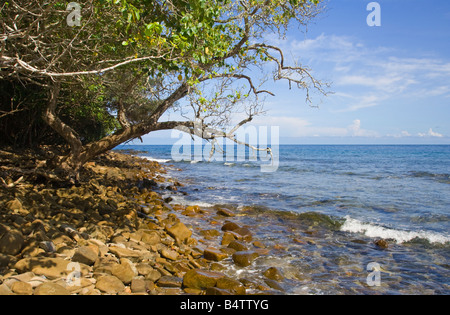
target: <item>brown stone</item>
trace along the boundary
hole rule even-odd
[[[178,254],[176,251],[168,249],[169,248],[163,248],[160,253],[161,253],[161,256],[165,258],[170,260],[175,261],[177,260],[179,255]]]
[[[21,232],[17,230],[12,229],[7,226],[0,224],[0,253],[7,255],[17,255],[21,250],[24,245],[24,238]]]
[[[133,250],[126,248],[112,246],[112,247],[109,248],[109,252],[113,253],[115,255],[120,258],[137,258],[141,257],[142,253],[138,251]]]
[[[98,248],[94,248],[97,246],[93,245],[89,245],[91,246],[84,246],[77,249],[74,254],[71,261],[78,262],[88,265],[93,265],[96,261],[98,259],[99,253]]]
[[[168,234],[174,238],[178,244],[180,244],[184,243],[187,239],[191,237],[192,233],[192,231],[185,226],[182,222],[179,222],[167,228],[166,229]]]
[[[217,249],[209,247],[204,250],[204,258],[208,260],[216,261],[220,261],[226,259],[228,256],[229,255]]]
[[[233,217],[236,215],[233,212],[227,209],[223,208],[222,208],[217,211],[218,216],[219,215],[221,215],[227,217]]]
[[[234,253],[232,257],[234,262],[239,266],[244,267],[250,266],[252,263],[259,255],[257,252],[253,251],[240,251],[235,253]]]
[[[383,239],[379,239],[375,241],[374,240],[374,244],[378,247],[382,249],[387,249],[389,247],[389,243],[385,240]]]
[[[129,284],[136,275],[136,274],[132,267],[131,267],[129,263],[120,263],[122,264],[117,264],[113,266],[111,271],[113,276],[117,277],[119,279],[125,284]]]
[[[244,295],[246,294],[246,290],[244,286],[240,281],[232,279],[228,277],[224,277],[224,278],[219,279],[216,284],[216,287],[221,289],[225,289],[232,292],[233,294],[238,295]]]
[[[33,293],[33,289],[31,284],[25,282],[17,281],[12,284],[11,289],[15,294],[22,295],[32,295]]]
[[[245,243],[238,241],[234,240],[229,243],[228,248],[231,248],[237,251],[244,251],[248,250],[247,245],[246,247]]]
[[[205,294],[208,295],[233,295],[233,293],[228,290],[224,289],[222,289],[215,287],[209,287],[208,289],[207,287]]]
[[[125,286],[121,280],[114,276],[108,276],[103,276],[98,279],[96,284],[96,288],[103,292],[110,294],[116,294],[124,291],[125,290]]]
[[[222,231],[232,231],[236,230],[240,228],[240,226],[233,222],[229,221],[225,221],[225,224],[221,227]]]
[[[219,279],[220,279],[226,276],[222,273],[198,269],[194,269],[187,272],[184,276],[183,280],[183,284],[185,287],[197,289],[205,289],[210,287],[214,287]]]
[[[70,295],[70,292],[62,286],[55,283],[49,282],[47,282],[40,285],[35,289],[34,294],[35,295],[48,295],[57,296],[66,295]]]
[[[278,268],[274,267],[272,267],[263,272],[263,275],[269,279],[279,281],[283,279],[285,279],[284,278],[281,272]]]
[[[157,285],[161,287],[176,287],[181,288],[183,283],[183,279],[178,277],[170,276],[163,276],[158,280]]]

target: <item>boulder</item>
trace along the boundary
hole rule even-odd
[[[181,288],[183,283],[183,279],[178,277],[170,276],[164,276],[160,278],[157,283],[159,287],[176,287]]]
[[[196,289],[205,289],[216,286],[218,280],[225,277],[225,274],[222,273],[198,269],[194,269],[189,271],[184,275],[183,282],[183,286],[186,287]]]
[[[96,288],[105,293],[111,294],[115,294],[123,292],[125,290],[125,286],[121,280],[114,276],[110,276],[109,275],[101,277],[97,280],[96,287]]]
[[[239,266],[244,267],[250,266],[252,263],[259,255],[257,252],[253,251],[240,251],[235,253],[234,253],[232,257],[234,262]]]
[[[35,295],[50,295],[55,296],[70,295],[70,292],[65,288],[55,283],[49,282],[47,282],[40,285],[35,289],[34,294]]]
[[[192,231],[188,228],[181,222],[180,222],[168,227],[166,227],[167,233],[175,239],[178,244],[180,244],[184,243],[187,239],[191,237],[192,233]]]
[[[0,224],[0,252],[5,255],[17,255],[21,250],[24,245],[24,238],[21,232],[17,230],[12,229],[7,226]]]
[[[125,285],[130,284],[133,279],[137,274],[130,264],[131,263],[123,262],[120,264],[116,264],[113,266],[111,271],[113,276],[114,276],[121,280]]]
[[[204,258],[208,260],[216,261],[220,261],[226,259],[228,256],[229,255],[217,249],[209,247],[204,250]]]
[[[77,249],[74,254],[71,261],[78,262],[88,265],[93,265],[96,261],[98,259],[99,253],[98,248],[97,248],[96,249],[94,245],[89,246],[84,246]]]

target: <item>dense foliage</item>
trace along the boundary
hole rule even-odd
[[[308,93],[312,87],[324,93],[322,84],[311,76],[308,69],[296,63],[288,66],[283,51],[268,40],[271,36],[284,37],[289,27],[303,27],[320,12],[322,6],[319,0],[99,0],[79,1],[79,13],[63,1],[51,0],[10,0],[0,5],[0,87],[1,91],[0,122],[1,143],[19,144],[66,143],[70,149],[60,165],[76,170],[93,157],[120,144],[155,130],[168,129],[181,125],[189,132],[211,139],[211,134],[195,131],[194,122],[199,121],[205,126],[219,129],[215,136],[229,137],[226,131],[233,114],[244,113],[247,117],[237,127],[251,120],[262,111],[261,95],[274,95],[269,89],[263,88],[268,76],[260,75],[272,64],[272,79],[285,80]],[[182,121],[159,121],[163,114],[178,109],[186,119]],[[79,14],[79,26],[67,23]],[[183,99],[188,102],[184,109],[176,104]]]

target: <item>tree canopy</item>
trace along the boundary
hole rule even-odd
[[[70,25],[67,2],[54,0],[9,0],[0,5],[0,89],[2,93],[0,112],[0,128],[4,141],[34,142],[57,141],[68,144],[68,153],[58,161],[61,167],[77,172],[82,165],[94,157],[122,143],[142,136],[152,131],[184,126],[187,131],[211,140],[215,137],[231,137],[226,130],[234,113],[246,113],[246,118],[231,130],[238,128],[263,112],[262,95],[274,95],[264,84],[269,79],[260,72],[273,64],[271,79],[285,81],[306,92],[308,102],[311,88],[325,94],[326,86],[311,75],[308,68],[296,63],[288,64],[282,49],[272,44],[269,39],[274,36],[283,38],[290,27],[304,28],[323,9],[322,0],[98,0],[79,1],[80,25]],[[179,109],[187,119],[180,121],[160,121],[166,111]],[[195,130],[196,121],[206,128],[218,130],[213,134]],[[177,108],[177,102],[185,98],[190,105],[185,108]],[[26,134],[25,128],[14,130],[24,122],[33,123]]]

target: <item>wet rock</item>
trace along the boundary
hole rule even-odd
[[[225,224],[221,227],[222,231],[232,231],[236,230],[240,228],[240,226],[233,222],[229,221],[225,221]]]
[[[223,252],[220,250],[213,248],[209,247],[204,250],[204,258],[208,260],[216,261],[220,261],[226,259],[228,256],[228,254]]]
[[[379,240],[375,240],[374,243],[378,248],[383,249],[387,249],[389,247],[389,243],[386,240],[382,239],[377,239]]]
[[[228,248],[231,248],[237,251],[247,251],[248,249],[245,243],[238,241],[234,240],[229,243]]]
[[[175,239],[178,244],[180,244],[184,243],[187,239],[191,237],[192,233],[192,231],[185,226],[182,222],[179,222],[167,228],[166,229],[167,233]]]
[[[215,287],[209,287],[211,288],[207,288],[205,294],[208,295],[233,295],[233,293],[228,290],[224,289],[222,289]]]
[[[271,288],[276,290],[284,292],[285,291],[283,287],[276,281],[271,279],[265,279],[265,283]]]
[[[227,209],[223,208],[222,208],[217,211],[218,216],[219,215],[221,215],[227,217],[233,217],[236,215],[233,212]]]
[[[226,276],[222,273],[198,269],[194,269],[189,271],[184,275],[183,280],[183,286],[190,288],[199,289],[206,289],[210,287],[214,287],[219,279],[220,279]]]
[[[284,278],[281,272],[278,268],[274,267],[272,267],[263,272],[263,275],[269,279],[279,281],[283,279],[285,279]]]
[[[55,296],[70,295],[70,293],[67,289],[60,285],[55,283],[49,282],[47,282],[40,285],[35,289],[34,294],[35,295],[44,295],[48,296],[51,295]]]
[[[125,286],[121,280],[114,276],[110,276],[108,275],[106,276],[100,277],[97,281],[95,287],[101,291],[110,294],[115,294],[123,292],[125,290]]]
[[[232,279],[228,277],[224,277],[224,278],[219,279],[216,284],[216,287],[220,289],[224,289],[229,291],[236,295],[244,295],[246,294],[246,290],[244,286],[240,281]]]
[[[234,253],[232,257],[235,264],[239,266],[244,267],[250,266],[255,259],[259,257],[258,253],[254,251],[240,251],[235,253]]]

